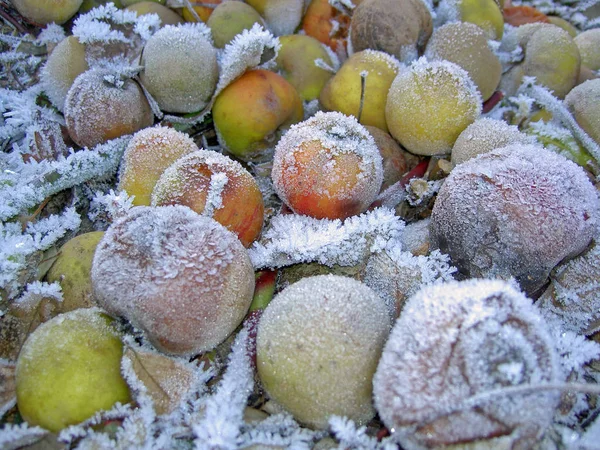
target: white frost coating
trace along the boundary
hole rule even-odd
[[[600,245],[595,241],[591,248],[585,253],[557,267],[551,274],[550,286],[538,301],[542,314],[550,320],[557,320],[560,324],[560,329],[583,334],[591,334],[599,326],[598,321],[600,317]]]
[[[45,160],[38,163],[33,160],[28,163],[15,164],[8,170],[3,170],[0,174],[0,220],[6,220],[41,203],[45,198],[64,190],[92,179],[105,179],[115,174],[126,146],[129,141],[129,137],[123,137],[98,145],[91,150],[85,149],[72,153],[67,157],[52,161]]]
[[[271,222],[270,228],[265,231],[260,241],[253,244],[249,251],[250,258],[256,269],[268,267],[276,268],[294,264],[315,261],[328,266],[338,265],[349,266],[357,264],[370,253],[382,251],[386,247],[397,245],[399,237],[404,227],[404,222],[389,209],[379,208],[361,215],[348,218],[343,222],[339,220],[316,219],[305,216],[291,215],[277,215]]]
[[[449,257],[436,250],[432,251],[429,255],[422,255],[414,256],[410,252],[401,250],[400,246],[394,246],[371,256],[368,261],[363,282],[377,292],[386,303],[393,317],[398,317],[406,299],[415,293],[424,286],[446,282],[454,280],[453,276],[456,270],[450,263]]]
[[[345,210],[327,211],[336,215],[355,210],[364,211],[375,199],[380,189],[383,178],[382,158],[373,138],[370,134],[354,117],[335,112],[317,112],[312,118],[290,127],[289,131],[281,138],[276,147],[273,162],[272,177],[275,189],[280,197],[291,209],[302,213],[292,199],[302,202],[304,197],[315,199],[310,204],[303,207],[310,211],[320,209],[315,204],[318,199],[331,199],[331,209]],[[338,158],[342,161],[356,161],[357,169],[337,163]],[[304,154],[315,151],[314,157],[309,162]],[[310,150],[319,145],[321,150]],[[333,187],[336,191],[330,192]]]
[[[223,206],[223,200],[222,196],[224,189],[228,182],[228,178],[226,174],[222,172],[218,172],[211,174],[207,196],[205,209],[203,210],[202,214],[208,217],[212,217],[215,211],[221,209]]]
[[[510,125],[504,121],[488,118],[480,118],[467,127],[458,137],[452,149],[451,160],[453,164],[459,164],[480,154],[486,153],[494,149],[504,147],[511,144],[534,144],[536,139],[523,133],[516,126]]]
[[[469,280],[461,283],[455,282],[426,287],[409,299],[386,344],[373,381],[375,404],[386,426],[394,430],[402,445],[410,448],[467,442],[497,436],[509,436],[517,448],[530,448],[550,424],[561,393],[553,390],[509,393],[510,388],[556,383],[562,381],[556,353],[544,322],[528,298],[506,282],[490,280]],[[506,370],[508,363],[515,370]],[[469,402],[476,399],[475,408]]]
[[[322,275],[304,278],[284,289],[275,296],[264,311],[259,322],[256,341],[257,368],[262,384],[272,399],[294,415],[297,420],[314,428],[325,429],[332,414],[347,416],[361,425],[365,424],[374,416],[371,381],[381,350],[389,332],[391,321],[384,303],[373,290],[353,278],[331,275]]]
[[[554,152],[540,147],[517,144],[494,150],[458,165],[446,179],[438,195],[432,212],[430,234],[432,246],[450,255],[453,263],[464,276],[482,278],[496,277],[503,278],[515,277],[526,292],[533,293],[543,285],[551,269],[564,259],[577,255],[587,247],[595,233],[598,222],[599,204],[596,190],[581,167]]]
[[[241,430],[244,424],[243,416],[248,396],[251,394],[254,384],[253,374],[250,364],[248,345],[249,341],[248,328],[243,328],[237,335],[232,347],[225,373],[217,388],[216,392],[206,400],[204,415],[200,421],[192,427],[196,438],[194,442],[196,450],[211,450],[217,448],[226,450],[239,448]]]
[[[161,207],[134,207],[125,217],[114,222],[97,246],[92,267],[92,282],[94,295],[99,305],[115,316],[124,316],[135,326],[144,331],[153,345],[166,353],[181,355],[193,355],[213,348],[221,342],[241,323],[251,302],[254,288],[254,274],[245,249],[235,235],[213,220],[199,215],[186,207],[177,205]]]
[[[25,422],[16,425],[9,423],[4,424],[0,434],[0,448],[22,448],[34,444],[50,432],[38,426],[30,426]]]
[[[105,5],[101,5],[80,16],[75,20],[72,32],[74,36],[78,37],[81,43],[108,42],[118,42],[131,43],[132,39],[119,29],[115,29],[112,25],[132,27],[134,32],[139,35],[142,39],[146,40],[155,32],[160,28],[160,20],[157,14],[142,15],[138,17],[136,12],[125,9],[118,9],[111,3]]]
[[[53,43],[58,43],[63,40],[66,36],[64,29],[59,25],[55,23],[50,23],[43,29],[37,37],[35,41],[36,45],[45,45]]]
[[[50,284],[45,282],[35,281],[30,283],[26,286],[25,291],[20,297],[14,300],[14,303],[26,306],[29,305],[35,305],[43,299],[47,298],[55,300],[59,302],[63,301],[62,289],[59,283],[55,282]]]
[[[101,192],[96,192],[90,203],[90,208],[88,214],[88,218],[94,222],[100,219],[106,219],[106,222],[111,222],[126,215],[133,206],[134,197],[129,195],[124,191],[120,191],[117,193],[111,188],[108,194],[104,194]]]
[[[296,29],[300,24],[304,9],[304,0],[277,0],[275,1],[266,1],[263,14],[265,19],[269,27],[273,32],[275,36],[280,36],[293,34]]]

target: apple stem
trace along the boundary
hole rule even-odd
[[[367,71],[363,71],[360,73],[361,81],[361,89],[360,100],[359,109],[357,117],[357,120],[360,124],[363,109],[364,105],[365,90],[366,84],[366,80],[368,73]]]

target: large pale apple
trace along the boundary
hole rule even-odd
[[[80,309],[60,315],[41,325],[30,335],[20,352],[16,367],[17,401],[20,414],[31,425],[37,425],[54,432],[87,419],[101,409],[110,409],[116,402],[127,403],[130,398],[129,389],[121,374],[121,362],[123,347],[118,333],[112,324],[112,320],[98,309]]]
[[[303,119],[303,106],[301,98],[295,88],[281,76],[273,72],[260,69],[247,72],[224,89],[216,98],[212,111],[214,123],[220,143],[233,155],[244,160],[268,159],[268,150],[274,147],[283,131],[293,124],[299,122]]]
[[[303,100],[310,101],[318,98],[321,91],[327,82],[332,76],[331,72],[323,68],[318,66],[316,61],[320,60],[331,67],[333,63],[328,53],[319,41],[312,37],[298,34],[296,35],[286,35],[279,38],[281,45],[276,61],[280,72],[297,90]]]
[[[347,115],[352,115],[360,119],[361,124],[374,126],[388,132],[385,114],[385,107],[388,91],[400,68],[399,63],[395,58],[381,51],[371,50],[364,50],[352,55],[342,66],[335,76],[329,80],[321,92],[320,102],[326,109],[341,112]],[[362,83],[361,76],[365,76],[362,112],[360,110]]]

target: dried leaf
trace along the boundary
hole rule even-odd
[[[124,353],[124,357],[129,359],[137,376],[147,389],[149,395],[153,400],[156,412],[158,415],[169,413],[178,407],[182,400],[194,385],[195,376],[193,370],[185,364],[182,360],[138,348],[127,347]]]

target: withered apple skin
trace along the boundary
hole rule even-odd
[[[93,290],[97,303],[112,315],[125,317],[135,326],[144,331],[152,344],[162,352],[178,355],[194,355],[213,348],[227,338],[243,320],[251,303],[254,289],[254,272],[246,250],[235,235],[211,218],[201,216],[183,205],[157,207],[133,207],[126,216],[113,223],[97,247],[92,269]]]

